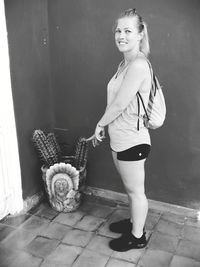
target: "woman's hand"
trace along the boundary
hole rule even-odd
[[[95,134],[94,134],[96,139],[97,139],[98,142],[102,142],[105,137],[105,131],[104,127],[99,125],[98,123],[95,130]]]
[[[95,136],[95,135],[94,133],[91,137],[87,138],[87,141],[92,141],[93,147],[97,147],[95,146],[99,145],[99,143]]]
[[[93,146],[95,147],[101,143],[99,142],[102,142],[105,137],[105,131],[104,127],[103,127],[99,125],[97,125],[95,131],[95,132],[92,136],[87,139],[87,141],[92,141]]]
[[[93,137],[94,137],[92,141],[93,147],[95,147],[99,145],[100,143],[96,138],[94,134]]]

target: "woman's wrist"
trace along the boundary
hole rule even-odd
[[[101,128],[103,128],[105,127],[100,124],[102,123],[97,123],[97,126]]]

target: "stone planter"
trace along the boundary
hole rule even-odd
[[[87,168],[83,167],[79,170],[78,170],[69,163],[63,162],[57,163],[49,168],[47,168],[44,166],[41,167],[42,172],[42,176],[44,183],[45,188],[50,204],[55,211],[64,212],[71,212],[77,209],[80,205],[82,196],[82,192],[85,186],[86,174],[86,169]]]

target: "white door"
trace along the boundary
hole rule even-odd
[[[21,173],[19,159],[18,147],[16,131],[13,104],[11,85],[10,71],[9,60],[8,45],[6,23],[5,18],[5,14],[4,1],[0,0],[0,219],[9,214],[15,214],[21,211],[23,207],[22,191],[21,184]]]

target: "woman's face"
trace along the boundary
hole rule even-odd
[[[125,53],[133,51],[138,48],[139,48],[139,43],[141,39],[141,33],[138,33],[137,23],[137,19],[134,17],[123,17],[118,20],[117,26],[115,30],[115,41],[117,48],[118,46],[119,51]]]

